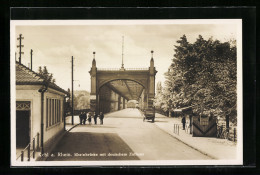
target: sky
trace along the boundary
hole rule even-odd
[[[22,64],[26,65],[30,64],[30,50],[33,49],[33,71],[38,72],[38,66],[46,66],[49,72],[52,73],[57,85],[66,90],[71,87],[71,57],[74,56],[74,90],[85,90],[90,91],[90,76],[89,72],[93,58],[93,52],[96,51],[95,60],[98,68],[120,68],[122,60],[122,36],[124,36],[124,68],[148,68],[150,63],[152,49],[154,52],[153,57],[157,72],[156,79],[156,84],[159,80],[164,84],[164,75],[171,63],[174,53],[174,45],[177,45],[176,41],[185,34],[189,42],[193,43],[200,34],[205,39],[212,37],[223,42],[232,38],[236,39],[238,31],[238,24],[236,20],[203,20],[187,20],[147,21],[107,21],[79,21],[75,22],[57,21],[11,21],[11,51],[13,56],[17,51],[17,61],[19,49],[15,46],[19,44],[17,39],[21,33],[24,38],[22,42],[23,47]]]

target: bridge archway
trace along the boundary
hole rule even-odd
[[[128,101],[135,100],[135,101],[139,101],[140,105],[138,107],[141,109],[145,109],[143,104],[144,100],[147,104],[147,97],[146,100],[144,95],[146,91],[146,89],[143,85],[138,82],[128,79],[115,79],[102,84],[100,88],[98,88],[97,94],[97,104],[98,104],[97,108],[101,111],[105,113],[112,112],[118,110],[124,109],[128,107]]]
[[[91,111],[100,112],[110,112],[108,109],[109,103],[111,104],[117,101],[117,106],[116,110],[121,110],[119,109],[125,108],[125,104],[130,100],[135,100],[139,101],[142,105],[142,109],[148,111],[153,111],[153,101],[155,94],[155,76],[157,72],[154,66],[154,61],[152,56],[150,62],[150,67],[146,68],[135,68],[129,69],[122,67],[118,69],[101,69],[97,68],[95,58],[93,58],[91,70],[89,71],[91,78],[91,82],[90,105]],[[138,95],[134,94],[134,89],[137,88],[139,93]],[[112,93],[118,94],[116,98],[113,97]],[[123,107],[120,106],[121,102]],[[110,89],[111,93],[108,93]],[[154,111],[152,115],[154,116]]]

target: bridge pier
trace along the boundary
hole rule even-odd
[[[119,94],[118,99],[118,110],[122,109],[121,108],[121,96]]]
[[[123,96],[123,109],[125,109],[125,98]]]

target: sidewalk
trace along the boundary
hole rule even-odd
[[[171,135],[182,142],[195,149],[202,153],[207,155],[215,159],[236,159],[236,155],[237,149],[236,143],[229,141],[225,139],[212,138],[208,137],[194,137],[193,138],[191,134],[185,132],[182,128],[181,118],[170,118],[163,115],[159,114],[156,113],[155,121],[154,123],[157,127]],[[178,135],[173,132],[174,128],[174,124],[178,124],[179,126],[179,135]]]
[[[65,128],[68,132],[69,131],[75,127],[80,124],[79,117],[78,115],[74,116],[74,125],[72,125],[71,121],[72,123],[72,118],[71,120],[72,116],[67,116],[66,119],[66,123]]]

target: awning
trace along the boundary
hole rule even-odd
[[[191,108],[195,106],[193,105],[194,106],[183,107],[185,108],[174,109],[173,112],[185,112],[193,109]]]

